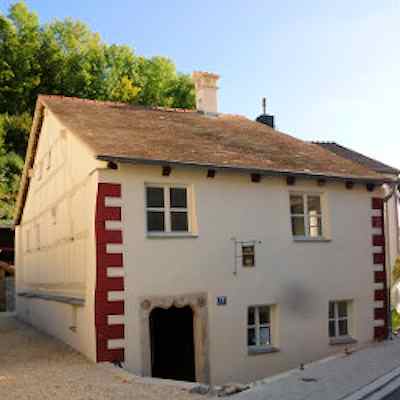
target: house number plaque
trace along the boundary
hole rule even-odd
[[[227,304],[227,297],[225,296],[218,296],[217,299],[217,305],[222,306]]]

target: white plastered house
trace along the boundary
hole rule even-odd
[[[386,283],[383,218],[383,184],[393,185],[394,180],[367,167],[339,156],[315,144],[304,142],[274,129],[268,116],[256,122],[240,116],[217,114],[216,75],[197,72],[195,77],[197,94],[197,110],[177,110],[141,107],[56,96],[42,96],[38,98],[18,200],[16,218],[17,313],[20,318],[61,339],[94,361],[120,362],[128,370],[141,375],[215,383],[255,380],[311,361],[341,350],[344,345],[361,345],[386,336]]]

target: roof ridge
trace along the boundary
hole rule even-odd
[[[206,113],[202,112],[195,109],[181,108],[168,107],[164,106],[149,106],[137,104],[133,104],[116,101],[108,100],[87,99],[74,96],[69,96],[50,94],[51,95],[43,94],[39,94],[38,98],[42,100],[49,99],[61,99],[69,101],[79,102],[84,103],[90,103],[100,105],[120,106],[129,108],[145,110],[160,111],[170,112],[185,113],[195,113],[201,115],[210,116]],[[222,113],[220,112],[215,114],[215,117],[229,118],[250,119],[246,116],[241,114],[226,113]]]
[[[129,108],[144,109],[160,111],[173,112],[183,112],[194,113],[198,111],[195,109],[179,108],[160,106],[149,106],[137,104],[133,104],[117,101],[92,99],[82,98],[74,96],[70,96],[51,94],[39,94],[38,96],[39,100],[44,100],[53,98],[84,103],[90,103],[98,105],[104,105],[121,106]]]

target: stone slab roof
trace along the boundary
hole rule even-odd
[[[369,168],[378,173],[394,175],[400,175],[400,170],[387,165],[381,162],[371,158],[353,150],[341,145],[334,142],[313,142],[323,148],[332,152],[342,157],[360,164],[365,166]]]
[[[181,162],[181,163],[271,171],[306,173],[343,177],[380,178],[379,174],[369,168],[338,156],[312,143],[308,143],[241,116],[226,115],[208,116],[192,110],[180,110],[142,107],[110,102],[104,102],[57,96],[40,96],[39,100],[72,132],[81,138],[94,152],[96,156],[107,156],[149,161]]]

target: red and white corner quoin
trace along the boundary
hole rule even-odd
[[[374,290],[374,298],[375,302],[374,315],[374,319],[376,322],[374,329],[374,338],[378,340],[382,340],[386,338],[388,333],[387,308],[387,285],[386,270],[385,247],[384,213],[384,203],[382,198],[372,198],[372,208],[373,212],[372,219],[372,226],[373,230],[372,241],[372,245],[374,249],[373,253],[374,275],[374,283],[380,286]]]
[[[112,301],[109,297],[110,292],[124,292],[123,263],[123,253],[107,253],[107,244],[123,244],[122,229],[106,229],[106,221],[121,221],[121,206],[106,206],[106,198],[121,198],[121,185],[112,183],[99,183],[98,188],[96,204],[95,224],[96,244],[96,261],[97,265],[96,272],[95,306],[95,317],[97,360],[99,362],[107,361],[111,362],[118,361],[124,361],[124,347],[113,348],[108,341],[115,339],[124,339],[125,331],[123,323],[110,323],[108,316],[120,316],[123,322],[124,311],[125,305],[123,300],[116,300]],[[110,268],[118,273],[111,273]]]

